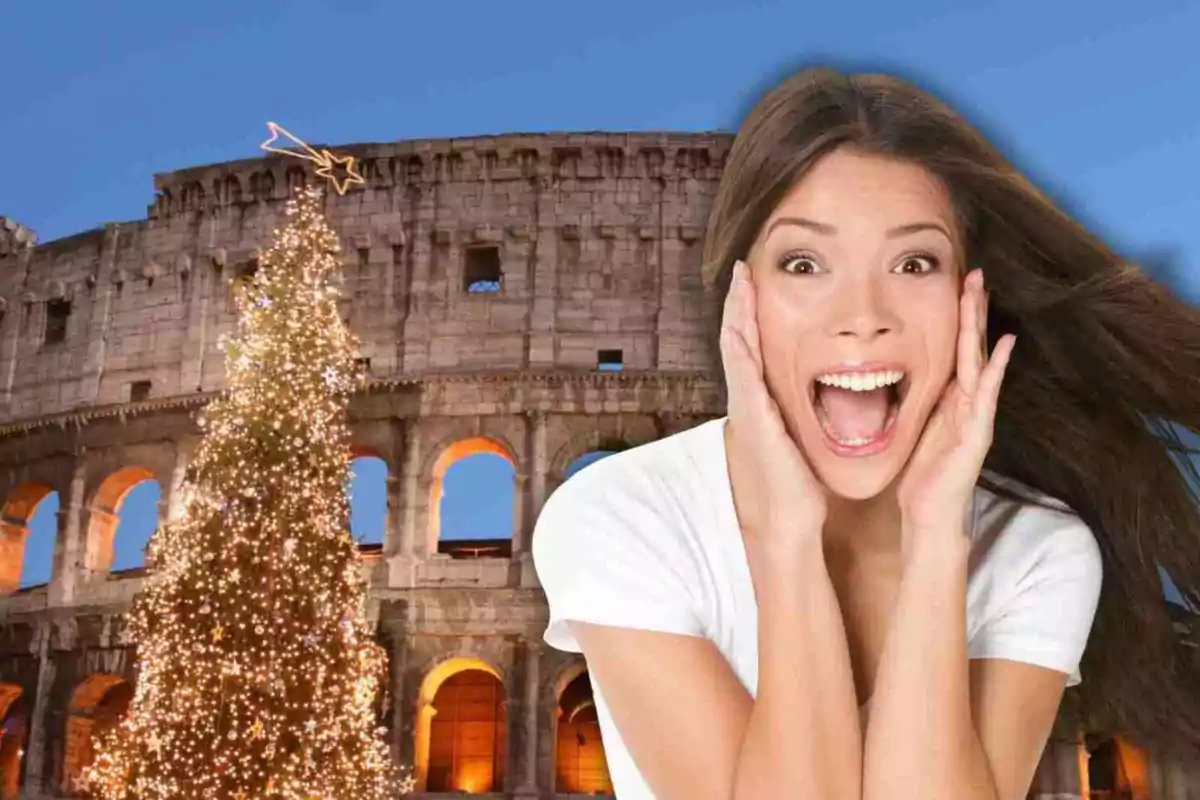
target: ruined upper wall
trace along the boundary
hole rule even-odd
[[[0,258],[10,255],[14,255],[23,250],[32,247],[36,244],[37,236],[35,232],[15,221],[0,215]]]
[[[627,370],[696,370],[707,366],[706,306],[698,268],[704,227],[732,137],[724,134],[565,133],[332,146],[330,150],[355,156],[367,185],[327,197],[326,214],[344,244],[343,314],[362,344],[373,377],[453,371],[536,368],[596,369],[598,353],[619,354]],[[156,195],[145,220],[117,224],[32,247],[29,236],[0,233],[0,421],[93,406],[213,391],[224,386],[224,363],[216,340],[235,323],[230,283],[253,267],[295,186],[317,180],[308,161],[275,154],[154,176]],[[503,278],[498,292],[467,292],[470,274],[497,261]]]

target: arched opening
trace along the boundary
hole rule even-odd
[[[58,530],[58,493],[45,484],[30,482],[18,486],[8,497],[0,514],[0,595],[49,583],[52,575],[53,559]]]
[[[24,749],[26,745],[28,726],[28,716],[25,697],[21,688],[15,684],[5,682],[0,684],[0,800],[16,800],[20,793]]]
[[[152,471],[139,467],[126,467],[109,476],[100,486],[93,501],[89,526],[87,567],[94,572],[128,573],[144,568],[146,564],[146,550],[152,536],[159,526],[159,505],[161,498],[161,488]]]
[[[73,692],[66,729],[66,738],[61,787],[64,792],[80,794],[82,790],[81,779],[94,757],[94,742],[96,737],[115,726],[128,710],[133,696],[133,686],[117,675],[98,673],[86,678]]]
[[[612,794],[613,789],[605,757],[589,673],[585,669],[569,681],[561,693],[556,712],[557,727],[555,756],[556,792],[572,794]]]
[[[388,465],[383,459],[373,455],[359,455],[351,460],[348,492],[350,503],[350,532],[362,551],[381,550],[383,544],[387,513],[387,489]]]
[[[615,449],[602,449],[584,453],[572,461],[568,466],[564,474],[564,480],[567,480],[588,466],[619,451]]]
[[[419,693],[415,735],[414,775],[417,791],[480,793],[500,791],[504,782],[504,769],[507,752],[507,704],[503,684],[498,673],[487,663],[475,658],[461,657],[444,662],[433,669],[424,679]]]
[[[1149,800],[1151,796],[1149,769],[1149,760],[1146,753],[1122,737],[1109,737],[1089,742],[1087,748],[1089,752],[1087,772],[1088,784],[1088,797],[1092,800]]]
[[[447,554],[454,558],[511,557],[513,520],[516,497],[516,477],[513,457],[504,445],[492,439],[478,437],[457,442],[445,449],[433,468],[430,507],[430,543],[435,547],[430,551]]]

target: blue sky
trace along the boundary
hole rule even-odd
[[[1129,257],[1164,256],[1174,264],[1177,291],[1200,301],[1200,60],[1196,56],[1200,1],[1090,2],[923,0],[901,3],[868,0],[855,4],[694,0],[617,0],[583,5],[545,2],[410,3],[367,1],[148,3],[39,0],[5,5],[0,70],[6,78],[0,114],[0,213],[34,228],[44,242],[110,222],[142,218],[153,197],[153,173],[255,156],[271,119],[313,143],[342,143],[527,131],[584,130],[733,130],[759,93],[796,67],[814,63],[897,72],[935,91],[980,127],[1042,188]],[[482,515],[454,525],[479,531],[505,518],[503,504],[472,503]],[[459,491],[473,497],[494,475],[481,465]]]

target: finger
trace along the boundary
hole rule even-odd
[[[742,292],[742,286],[738,278],[738,270],[736,262],[732,273],[730,285],[723,304],[721,326],[723,336],[726,328],[740,330],[740,322],[738,318],[742,308],[740,296]]]
[[[988,360],[987,337],[988,312],[990,299],[982,269],[979,269],[979,312],[978,316],[981,370]]]
[[[979,388],[975,399],[976,411],[980,418],[980,422],[990,433],[998,404],[998,397],[1016,339],[1015,335],[1007,334],[998,341],[993,351],[991,359],[980,377]]]
[[[760,374],[763,375],[763,363],[760,334],[757,317],[757,288],[754,283],[750,267],[740,260],[735,264],[735,278],[740,284],[739,300],[741,307],[739,311],[738,318],[741,324],[741,330],[749,349],[750,355]]]
[[[739,331],[730,328],[723,330],[721,338],[722,353],[726,366],[726,378],[728,389],[728,411],[730,418],[736,420],[738,428],[752,432],[751,437],[761,443],[764,434],[770,438],[785,433],[778,409],[753,361],[749,345]]]
[[[956,377],[959,384],[968,396],[974,396],[977,390],[981,367],[978,314],[977,291],[978,271],[974,270],[967,276],[960,302],[960,322],[958,336]]]

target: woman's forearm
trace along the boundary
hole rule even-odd
[[[757,695],[740,752],[733,793],[734,800],[760,800],[764,798],[860,798],[862,771],[862,742],[854,683],[844,625],[836,595],[825,564],[819,535],[792,552],[760,559],[753,573],[757,601],[759,669]]]
[[[926,537],[927,545],[915,545],[908,556],[894,613],[874,685],[864,751],[863,800],[992,800],[995,796],[994,782],[971,717],[966,635],[966,596],[969,542],[961,536]]]

